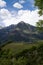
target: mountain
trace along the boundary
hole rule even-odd
[[[1,29],[4,27],[0,26],[0,30]]]
[[[35,27],[22,21],[17,24],[16,28],[18,28],[23,31],[24,30],[26,30],[32,32],[30,31],[35,31]]]
[[[37,40],[43,40],[43,34],[39,34],[36,29],[36,27],[26,23],[22,21],[20,22],[16,25],[13,25],[13,24],[7,27],[0,29],[0,45],[7,43],[14,42],[33,42]]]

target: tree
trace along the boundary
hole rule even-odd
[[[43,0],[35,0],[35,6],[37,6],[39,10],[39,12],[37,12],[41,15],[43,15]]]
[[[37,27],[37,30],[41,32],[43,32],[43,20],[38,20],[40,21],[36,23]]]
[[[35,0],[35,6],[37,6],[39,10],[39,12],[37,12],[41,15],[39,16],[43,15],[43,0]],[[43,32],[43,20],[38,20],[40,21],[36,23],[37,27],[38,27],[38,31]]]

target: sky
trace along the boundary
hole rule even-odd
[[[22,21],[26,22],[27,23],[35,26],[36,25],[36,21],[37,23],[41,18],[43,21],[43,15],[41,16],[39,16],[38,11],[39,11],[37,7],[34,6],[34,0],[0,0],[0,26],[8,26],[12,24],[16,24]]]

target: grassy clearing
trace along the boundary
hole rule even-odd
[[[25,49],[29,49],[33,46],[40,46],[38,45],[43,44],[43,42],[31,43],[26,43],[20,42],[22,43],[11,43],[4,46],[3,49],[4,50],[10,49],[11,50],[15,53],[21,52],[21,51]]]

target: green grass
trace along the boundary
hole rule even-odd
[[[11,50],[15,53],[21,52],[22,50],[29,49],[33,46],[40,46],[38,45],[43,44],[43,42],[33,43],[28,43],[20,42],[22,43],[18,42],[20,43],[10,43],[4,46],[3,49],[4,50],[10,49]]]

